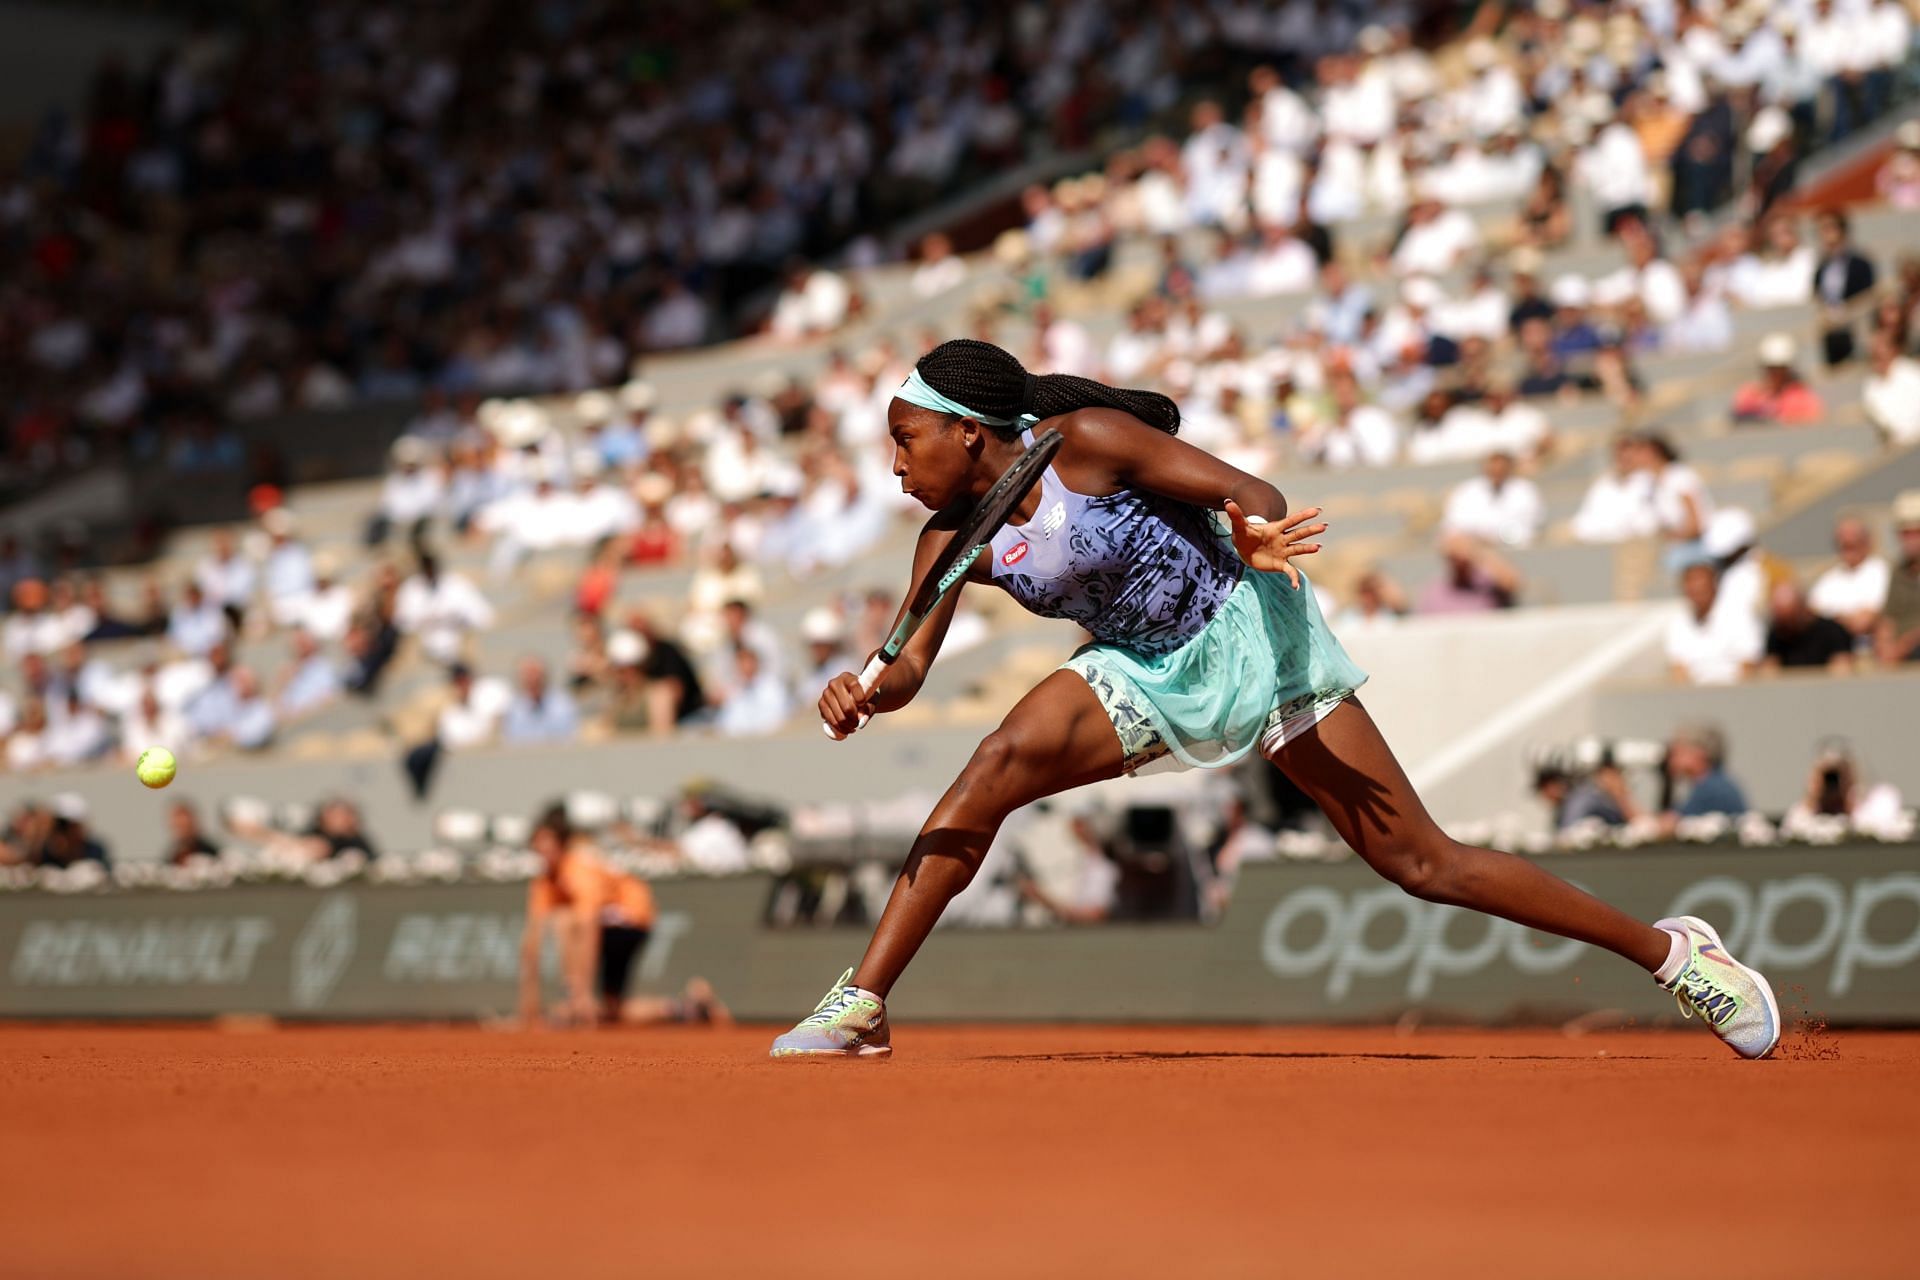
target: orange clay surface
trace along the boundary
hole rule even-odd
[[[0,1027],[0,1272],[12,1277],[961,1276],[1870,1277],[1920,1274],[1914,1222],[1920,1199],[1920,1034],[1800,1033],[1783,1060],[1743,1064],[1698,1031],[1598,1033],[1103,1027],[940,1028],[903,1024],[890,1062],[777,1063],[766,1060],[767,1028],[514,1034],[473,1029]]]

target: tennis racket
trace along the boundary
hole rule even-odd
[[[870,695],[880,678],[939,604],[963,579],[1014,511],[1039,480],[1065,440],[1058,430],[1049,430],[1040,435],[982,497],[916,589],[900,621],[857,678],[863,698]],[[823,722],[823,731],[837,742],[846,736]],[[870,717],[863,715],[859,722],[862,728]]]

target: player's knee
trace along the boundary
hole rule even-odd
[[[1017,790],[1018,775],[1021,768],[1022,753],[1017,736],[998,728],[981,740],[960,777],[960,790],[972,801],[990,808],[1008,805],[1007,797]]]

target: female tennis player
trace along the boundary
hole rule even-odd
[[[645,948],[656,915],[652,892],[644,881],[613,868],[588,836],[573,829],[564,805],[555,804],[540,817],[529,842],[543,862],[542,872],[530,881],[522,947],[519,1019],[522,1025],[534,1025],[540,1014],[542,940],[549,927],[558,935],[567,998],[560,1020],[575,1025],[731,1021],[727,1011],[704,978],[692,978],[680,997],[627,997],[632,965]]]
[[[793,1030],[774,1040],[773,1055],[879,1056],[891,1052],[884,1000],[950,900],[973,876],[1003,820],[1017,808],[1056,793],[1160,763],[1219,768],[1257,749],[1318,803],[1341,837],[1380,874],[1422,900],[1464,906],[1605,948],[1643,967],[1743,1057],[1764,1057],[1779,1039],[1779,1014],[1766,980],[1729,957],[1713,929],[1691,916],[1644,924],[1553,876],[1528,859],[1454,842],[1433,822],[1355,692],[1366,678],[1330,633],[1294,560],[1319,550],[1318,508],[1292,513],[1277,488],[1177,439],[1178,409],[1167,397],[1063,375],[1031,376],[1009,352],[964,338],[944,343],[923,357],[888,405],[896,476],[933,513],[919,537],[913,575],[919,584],[972,507],[1023,451],[1039,423],[1065,437],[1053,463],[969,570],[967,580],[1000,588],[1036,615],[1074,620],[1095,637],[1009,711],[942,797],[915,842],[864,957]],[[960,591],[944,597],[870,690],[851,672],[833,679],[818,699],[822,720],[839,735],[911,701],[938,651]]]

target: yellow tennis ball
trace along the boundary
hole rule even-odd
[[[176,759],[170,751],[161,747],[151,747],[142,752],[136,764],[136,774],[141,783],[152,790],[167,787],[174,779],[177,769]]]

